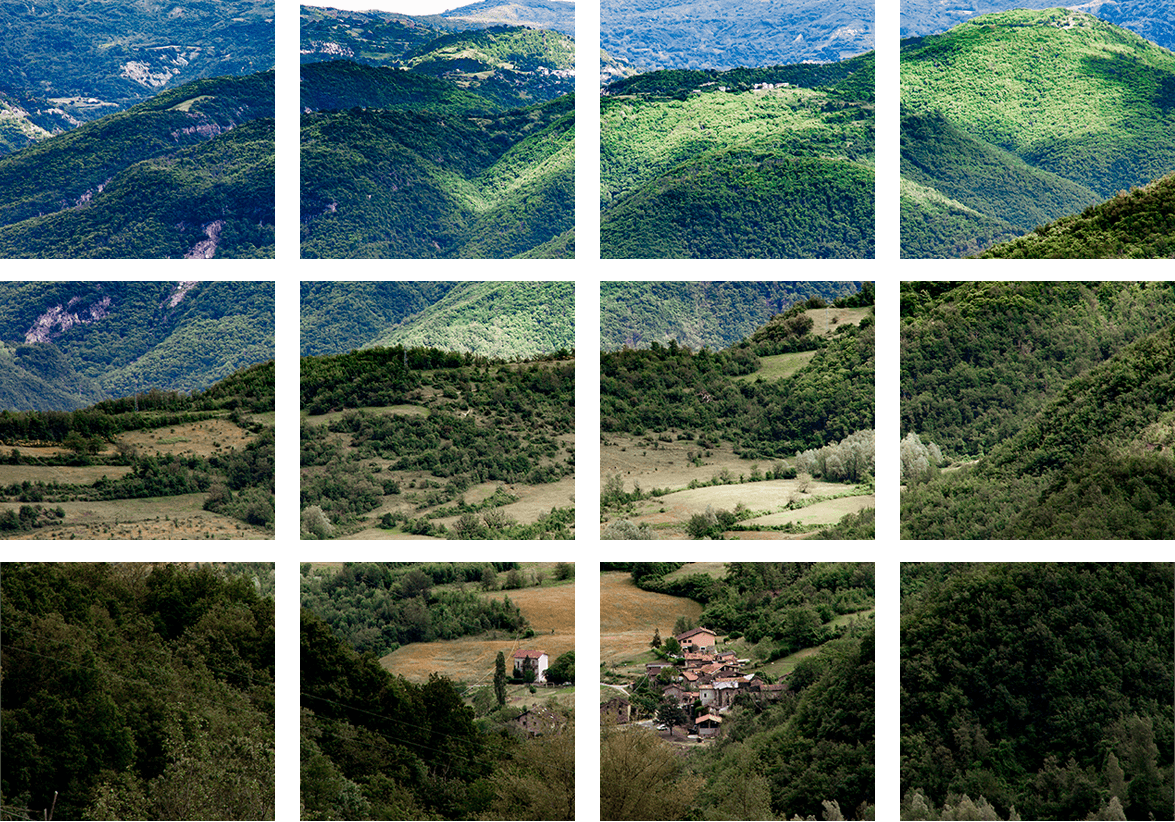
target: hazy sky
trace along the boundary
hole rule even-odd
[[[358,11],[378,10],[416,16],[436,14],[469,4],[475,0],[322,0],[322,2],[308,3],[302,4]]]

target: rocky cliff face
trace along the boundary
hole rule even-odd
[[[111,297],[108,295],[86,307],[74,310],[81,301],[80,297],[71,298],[67,303],[54,306],[46,311],[37,318],[25,335],[25,343],[39,343],[50,342],[75,325],[94,323],[109,315],[112,303]]]
[[[51,342],[73,327],[95,323],[105,319],[116,309],[115,300],[108,294],[87,304],[87,300],[81,296],[74,296],[63,303],[59,303],[47,309],[36,318],[24,336],[26,344]],[[179,281],[159,305],[162,310],[175,309],[200,281]],[[223,225],[223,220],[206,227],[208,235],[215,251],[215,242]]]

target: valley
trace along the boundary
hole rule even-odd
[[[0,282],[0,441],[0,536],[18,539],[272,539],[274,523],[274,331],[272,282],[41,282]]]
[[[852,563],[749,563],[609,562],[600,566],[600,655],[601,819],[782,818],[873,818],[871,764],[873,741],[872,637],[873,633],[873,565]],[[839,718],[833,724],[813,720],[831,711]]]
[[[179,258],[273,257],[274,215],[273,71],[248,76],[198,80],[0,158],[0,258]]]
[[[1100,258],[1162,259],[1175,256],[1175,172],[1153,182],[1121,193],[1104,203],[1090,207],[1082,212],[1039,227],[1022,237],[991,247],[978,256],[991,259]]]
[[[303,563],[301,567],[302,638],[301,755],[313,766],[301,768],[301,802],[314,816],[384,817],[574,819],[575,564],[566,562],[469,562]],[[330,786],[349,784],[360,807],[341,814],[345,799]],[[373,763],[382,769],[398,769],[396,779],[371,779],[367,770]],[[352,756],[356,739],[365,746],[361,760]]]

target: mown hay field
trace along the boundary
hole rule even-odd
[[[648,653],[655,629],[664,638],[672,635],[674,623],[680,615],[695,621],[701,616],[702,605],[690,599],[641,590],[635,586],[627,572],[605,572],[600,575],[600,609],[601,613],[600,640],[601,662],[611,665],[623,664]]]
[[[748,521],[750,524],[777,525],[793,522],[803,526],[822,526],[834,524],[848,514],[857,512],[864,508],[875,507],[875,495],[863,495],[825,500],[797,510],[791,510],[758,517]]]
[[[426,643],[414,643],[400,648],[380,659],[382,667],[411,681],[426,682],[431,672],[436,672],[456,681],[485,684],[491,682],[497,653],[504,652],[509,669],[513,652],[522,649],[535,649],[545,651],[551,664],[562,654],[575,649],[575,583],[486,593],[486,597],[501,599],[506,596],[519,607],[537,635],[524,641],[505,638],[470,637]],[[528,573],[529,564],[523,562],[523,570]]]
[[[202,505],[208,494],[195,493],[175,496],[117,500],[46,503],[45,507],[53,509],[59,507],[66,511],[65,519],[58,524],[12,535],[9,539],[216,539],[221,540],[272,539],[273,535],[230,517],[203,510]],[[0,503],[0,510],[19,510],[21,503]]]
[[[254,435],[227,419],[213,418],[198,422],[186,423],[168,427],[127,432],[119,435],[119,441],[135,447],[142,452],[149,452],[161,455],[190,456],[208,456],[218,453],[226,453],[230,449],[243,450]]]

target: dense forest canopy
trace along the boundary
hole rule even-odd
[[[478,592],[489,567],[493,573],[489,578],[518,568],[515,562],[471,563],[379,563],[349,564],[334,574],[302,577],[301,606],[314,612],[357,651],[383,656],[406,644],[454,638],[491,631],[521,633],[527,623],[517,606],[508,601],[482,597]],[[457,590],[433,588],[454,584],[460,586]]]
[[[903,496],[903,534],[925,538],[1160,538],[1175,535],[1175,468],[1170,457],[1173,440],[1173,292],[1167,283],[910,284],[903,286],[903,338],[903,429],[936,446],[949,459],[978,454],[978,462],[941,475],[933,468],[911,478]]]
[[[905,819],[965,818],[938,814],[938,810],[977,802],[997,815],[969,818],[1118,819],[1172,818],[1172,756],[1175,728],[1172,608],[1175,583],[1172,564],[1144,563],[905,563],[902,568],[902,814]]]
[[[1027,420],[1060,392],[1065,383],[1156,328],[1175,320],[1175,290],[1170,283],[1089,282],[1029,283],[995,282],[969,283],[906,282],[901,287],[902,404],[901,434],[914,432],[938,444],[950,458],[989,452],[995,445],[1023,428]]]
[[[272,565],[237,564],[231,571],[213,566],[66,563],[62,564],[4,563],[0,570],[4,681],[1,802],[7,812],[47,815],[56,797],[55,819],[274,819],[274,778],[274,610]]]

